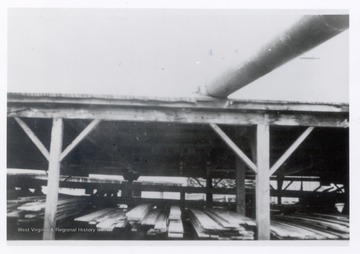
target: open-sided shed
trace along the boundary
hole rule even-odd
[[[55,226],[56,202],[59,185],[74,187],[59,182],[60,174],[72,176],[94,173],[123,175],[125,179],[131,181],[140,176],[174,176],[199,177],[208,179],[207,187],[199,190],[189,187],[137,187],[126,185],[116,187],[120,189],[173,191],[182,193],[191,192],[206,192],[210,203],[212,193],[237,193],[237,211],[245,214],[245,178],[255,178],[256,217],[259,239],[268,239],[270,222],[270,195],[294,197],[303,195],[308,196],[312,193],[286,191],[280,182],[286,177],[317,177],[321,183],[343,184],[345,191],[340,200],[348,203],[348,125],[349,109],[347,104],[322,104],[290,102],[261,102],[206,98],[153,98],[98,96],[81,96],[38,94],[8,94],[8,168],[27,168],[47,170],[49,175],[47,183],[47,205],[45,215],[45,227]],[[236,188],[224,191],[212,190],[211,178],[236,178]],[[275,179],[279,182],[277,189],[270,188],[270,179]],[[52,239],[53,235],[44,233],[44,239]]]

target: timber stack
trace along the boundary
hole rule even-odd
[[[183,238],[184,234],[184,229],[182,221],[181,212],[181,211],[180,207],[176,206],[171,206],[170,211],[169,218],[168,237],[171,238]]]
[[[88,224],[89,227],[96,227],[98,232],[111,232],[117,229],[122,229],[126,227],[127,223],[126,217],[125,212],[126,214],[126,209],[122,208],[105,208],[93,212],[89,214],[81,216],[82,217],[75,218],[75,222],[78,222],[82,224]]]
[[[282,240],[292,240],[290,239],[299,240],[348,240],[350,231],[349,230],[349,218],[346,216],[335,215],[313,214],[308,214],[297,213],[290,215],[279,215],[274,217],[271,223],[271,235],[273,239]]]
[[[133,234],[132,238],[159,239],[180,239],[187,238],[189,233],[183,228],[192,228],[197,239],[206,240],[252,240],[256,238],[255,232],[256,224],[252,219],[229,210],[218,208],[185,208],[185,214],[180,207],[175,205],[170,206],[166,205],[143,204],[136,206],[129,210],[126,206],[121,205],[117,207],[99,207],[94,210],[86,211],[88,199],[84,197],[78,197],[61,195],[58,202],[57,213],[57,221],[68,219],[84,227],[91,228],[99,232],[125,232]],[[349,240],[349,217],[342,215],[328,215],[316,213],[298,213],[274,215],[271,222],[271,238],[277,240]],[[45,201],[45,196],[22,197],[7,201],[7,217],[16,221],[18,225],[27,225],[40,222],[44,219]]]
[[[254,232],[251,230],[245,228],[244,226],[251,226],[255,225],[250,219],[244,220],[243,218],[236,216],[232,213],[218,209],[202,208],[204,209],[189,209],[189,216],[190,222],[197,235],[199,239],[214,239],[225,240],[254,240]]]
[[[19,224],[30,223],[35,223],[40,221],[44,219],[44,214],[45,210],[46,202],[45,196],[31,196],[29,197],[21,197],[14,200],[8,200],[8,204],[7,215],[8,218],[16,219]],[[57,205],[57,211],[56,220],[59,221],[72,218],[79,214],[85,207],[87,205],[88,201],[87,197],[70,196],[62,195],[59,198]]]

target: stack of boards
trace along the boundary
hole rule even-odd
[[[37,222],[44,219],[44,215],[46,203],[45,196],[32,196],[28,197],[21,197],[14,200],[7,200],[7,218],[17,219],[17,223],[28,223]],[[57,211],[56,220],[59,221],[66,219],[71,218],[79,214],[86,203],[87,205],[87,197],[60,196],[57,203]]]
[[[343,239],[345,240],[349,239],[349,219],[347,216],[339,215],[330,215],[318,214],[314,213],[310,215],[304,214],[285,215],[279,216],[275,216],[271,223],[271,234],[273,239],[286,240],[332,240]]]
[[[184,229],[181,216],[181,209],[177,206],[172,206],[170,210],[169,218],[168,235],[169,238],[183,238],[184,233]]]
[[[96,227],[97,231],[104,231],[111,232],[115,229],[123,229],[129,225],[132,231],[144,233],[149,236],[166,236],[171,239],[181,239],[184,235],[183,218],[181,210],[178,206],[170,206],[158,207],[151,204],[141,204],[128,211],[127,208],[104,208],[76,218],[75,221],[81,223],[86,224],[91,227]],[[272,239],[287,240],[326,240],[349,239],[349,218],[341,215],[307,214],[296,213],[291,215],[274,216],[271,222],[271,233]],[[198,239],[241,240],[253,240],[256,225],[254,221],[246,217],[224,209],[202,208],[200,209],[187,209],[187,217],[196,234]],[[44,219],[45,203],[45,196],[33,196],[29,197],[23,197],[7,201],[7,218],[16,219],[18,224],[37,222]],[[56,221],[73,218],[80,214],[87,202],[87,197],[82,197],[60,196],[58,201]]]
[[[166,236],[170,238],[182,238],[184,232],[181,217],[181,209],[177,206],[171,206],[170,208],[166,206],[162,207],[158,207],[151,204],[141,204],[128,211],[127,209],[119,208],[105,208],[74,219],[76,222],[88,224],[90,226],[96,226],[97,231],[104,231],[111,232],[117,229],[123,229],[127,226],[131,226],[131,231],[144,233],[149,236]]]
[[[181,217],[181,211],[178,206],[174,206],[168,207],[169,206],[160,207],[154,206],[150,204],[143,204],[134,208],[126,214],[129,222],[133,227],[133,231],[140,231],[145,232],[146,235],[151,236],[166,236],[169,238],[183,238],[184,230]]]
[[[82,224],[86,224],[90,227],[96,227],[97,231],[102,232],[111,232],[115,229],[122,229],[127,226],[126,209],[122,208],[103,208],[105,209],[98,210],[88,214],[75,218],[74,220]]]
[[[199,239],[203,239],[236,240],[254,240],[254,234],[255,222],[250,219],[246,217],[230,211],[219,209],[204,208],[202,209],[189,209],[188,213],[190,222],[196,233]]]

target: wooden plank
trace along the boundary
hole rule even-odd
[[[155,232],[160,233],[165,233],[167,232],[168,220],[169,211],[168,210],[165,206],[161,211],[156,220],[154,227]]]
[[[276,235],[274,236],[282,240],[324,240],[327,238],[323,236],[318,234],[307,228],[301,227],[295,224],[276,221],[272,221],[271,224],[271,234]]]
[[[16,217],[24,222],[28,221],[29,222],[33,220],[39,221],[44,219],[45,202],[45,198],[40,199],[37,201],[32,201],[29,199],[21,199],[21,198],[16,200],[22,205],[20,205],[7,215],[9,217]],[[75,215],[81,212],[81,208],[85,207],[84,206],[85,200],[83,197],[65,198],[60,198],[58,203],[57,208],[56,220],[58,221]]]
[[[206,231],[210,231],[212,232],[224,229],[222,227],[222,226],[217,223],[206,214],[203,212],[197,209],[189,209],[190,212],[196,219],[200,224],[202,228]]]
[[[345,226],[340,223],[338,223],[335,221],[329,221],[311,217],[309,216],[304,216],[288,215],[286,216],[282,216],[281,220],[283,220],[291,222],[297,222],[302,223],[305,225],[317,227],[325,229],[329,229],[342,233],[350,233],[349,228],[349,226]]]
[[[199,237],[213,237],[216,239],[228,240],[233,239],[253,239],[253,232],[247,230],[239,225],[236,220],[229,221],[226,213],[216,212],[218,211],[214,209],[204,208],[201,211],[196,209],[189,209],[189,218],[191,223],[195,229]]]
[[[183,238],[184,232],[183,224],[181,220],[170,220],[168,228],[168,237],[171,238]]]
[[[251,219],[247,217],[231,211],[223,209],[211,209],[210,211],[217,214],[230,223],[235,224],[242,225],[246,225],[252,227],[256,226],[256,223]]]
[[[44,156],[48,161],[50,156],[48,150],[38,138],[34,132],[30,129],[26,123],[19,118],[18,117],[14,117],[14,118],[27,135],[32,141],[34,144]]]
[[[271,168],[270,171],[270,176],[274,174],[280,167],[293,153],[302,143],[310,134],[313,131],[314,127],[308,127],[296,140],[286,151],[275,163]]]
[[[258,239],[261,240],[269,240],[270,238],[270,178],[269,172],[270,168],[269,164],[270,162],[270,142],[269,125],[257,125],[257,165],[258,171],[256,177],[256,216]]]
[[[215,124],[210,124],[211,127],[218,135],[229,147],[238,157],[240,159],[251,169],[256,173],[257,171],[257,167],[242,151],[220,128]]]
[[[246,206],[245,193],[246,195],[245,184],[245,166],[243,162],[239,159],[237,157],[236,162],[235,176],[236,178],[236,212],[242,215],[245,215]]]
[[[338,215],[325,214],[317,213],[313,213],[312,216],[322,218],[327,218],[349,223],[349,216],[337,214]]]
[[[65,150],[61,153],[60,157],[60,161],[61,161],[77,146],[92,130],[99,124],[101,120],[97,119],[94,119],[79,135],[75,138],[71,144],[67,146]]]
[[[117,209],[119,208],[115,209],[113,213],[108,214],[101,219],[97,225],[96,223],[96,227],[98,231],[103,231],[110,232],[114,230],[116,224],[119,228],[119,223],[121,223],[123,225],[125,223],[126,219],[125,213],[123,209]]]
[[[88,214],[75,218],[74,220],[78,222],[85,222],[87,223],[93,220],[94,220],[99,217],[103,216],[113,211],[115,209],[113,208],[103,208],[105,209],[98,210]]]
[[[237,231],[244,230],[244,228],[242,228],[236,223],[231,223],[222,216],[221,213],[217,213],[212,209],[202,209],[202,211],[206,214],[213,220],[220,225],[225,228],[228,229],[236,230]]]
[[[143,108],[131,107],[89,108],[82,107],[78,108],[61,105],[55,108],[47,108],[37,105],[31,105],[31,108],[18,105],[8,105],[8,111],[13,112],[7,115],[9,117],[48,118],[85,119],[101,119],[105,121],[120,121],[143,122],[163,122],[197,124],[213,124],[236,125],[251,125],[264,124],[284,126],[304,126],[349,128],[349,114],[341,112],[339,113],[313,113],[308,111],[288,113],[289,112],[254,112],[232,111],[224,109],[202,110],[195,109],[171,108],[167,107],[163,108],[153,107]]]
[[[179,206],[174,206],[173,204],[170,208],[169,216],[169,220],[181,220],[181,210]]]
[[[148,204],[142,204],[137,206],[128,212],[127,211],[126,215],[129,221],[140,222],[148,213],[148,212],[152,210],[153,206],[154,205]]]
[[[55,229],[56,225],[56,219],[58,196],[60,173],[60,156],[62,147],[63,137],[63,120],[60,118],[53,119],[53,123],[51,135],[50,156],[49,160],[48,179],[47,188],[46,203],[44,221],[44,227],[43,240],[55,240],[55,231],[50,229]]]
[[[109,213],[106,213],[103,215],[96,218],[92,220],[87,224],[91,225],[96,225],[110,219],[117,218],[119,215],[118,211],[123,209],[116,208],[112,208],[114,209]]]
[[[154,226],[156,223],[156,221],[161,211],[159,208],[155,208],[148,212],[146,216],[142,219],[141,224],[143,226],[150,226],[154,227]]]

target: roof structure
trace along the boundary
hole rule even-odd
[[[213,124],[218,125],[251,158],[251,145],[249,141],[254,135],[256,124],[269,124],[271,133],[271,163],[273,164],[294,140],[308,127],[317,127],[295,154],[283,167],[285,171],[292,172],[302,167],[304,175],[322,175],[323,177],[335,179],[340,176],[346,168],[347,154],[349,108],[347,104],[335,104],[263,101],[246,101],[227,99],[197,98],[159,98],[77,95],[23,94],[8,94],[8,167],[14,168],[29,167],[37,169],[47,169],[47,161],[27,137],[13,118],[22,118],[38,136],[49,150],[52,118],[64,118],[64,148],[94,120],[100,121],[89,134],[67,157],[62,164],[63,172],[81,175],[92,173],[122,174],[132,169],[142,175],[195,176],[206,176],[206,167],[211,166],[218,177],[233,177],[236,156],[212,128]],[[22,160],[16,159],[21,154]]]

